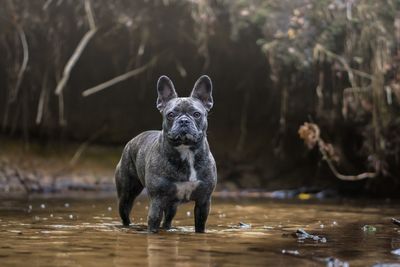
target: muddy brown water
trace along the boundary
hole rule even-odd
[[[134,225],[129,228],[121,228],[116,209],[116,202],[114,196],[88,197],[85,192],[73,197],[17,198],[2,197],[0,205],[0,266],[197,266],[343,266],[371,266],[385,263],[400,264],[400,257],[390,253],[400,247],[400,228],[391,223],[391,217],[400,217],[400,203],[378,202],[348,200],[322,201],[280,201],[268,199],[241,198],[231,199],[214,198],[206,234],[193,234],[193,204],[189,203],[181,206],[174,222],[175,228],[169,231],[162,231],[158,234],[146,234],[147,199],[143,196],[138,200],[132,214]],[[301,241],[292,235],[300,227],[308,232],[326,237],[327,242]],[[365,224],[374,226],[377,231],[365,232],[361,229]],[[245,223],[239,228],[239,222]]]

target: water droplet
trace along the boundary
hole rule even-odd
[[[187,217],[190,217],[191,216],[191,212],[189,211],[186,212]]]
[[[108,207],[108,211],[112,211],[112,207]]]
[[[335,221],[334,220],[332,224],[334,225],[338,225],[339,224]]]
[[[45,204],[41,204],[40,206],[43,210],[44,209],[46,208]]]
[[[71,213],[69,216],[69,219],[73,219],[74,217]]]

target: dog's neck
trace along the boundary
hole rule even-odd
[[[162,152],[164,152],[168,158],[185,160],[195,156],[196,155],[197,156],[206,155],[206,154],[208,150],[208,144],[205,133],[203,137],[198,143],[197,143],[193,145],[183,145],[185,144],[178,145],[174,145],[170,143],[166,135],[162,130],[161,135],[159,141],[158,141]]]

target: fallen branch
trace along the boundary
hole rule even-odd
[[[63,71],[63,75],[60,81],[59,81],[55,90],[55,95],[60,95],[65,86],[69,79],[71,71],[80,57],[87,45],[94,35],[96,33],[97,29],[94,22],[93,14],[91,9],[90,2],[91,1],[87,0],[85,2],[85,9],[90,27],[90,31],[87,32],[83,37],[76,48],[74,52],[70,58],[65,66]]]
[[[356,175],[344,175],[339,172],[335,166],[333,162],[337,157],[334,152],[333,146],[324,142],[320,135],[320,131],[319,127],[315,124],[306,122],[300,127],[299,132],[300,138],[303,139],[308,148],[311,149],[317,145],[321,154],[322,154],[323,158],[327,163],[329,167],[335,176],[339,179],[349,181],[355,181],[364,179],[369,178],[375,178],[378,174],[374,172],[367,172]]]
[[[89,88],[82,92],[82,96],[85,97],[98,92],[114,85],[120,82],[137,75],[143,72],[156,63],[158,57],[154,57],[152,60],[143,66],[132,70],[126,73],[116,77],[112,79],[93,87]]]
[[[295,235],[299,241],[303,241],[309,239],[307,240],[312,240],[317,242],[326,243],[327,241],[328,240],[324,237],[319,236],[317,235],[313,235],[308,233],[304,230],[302,229],[298,229],[295,233]]]

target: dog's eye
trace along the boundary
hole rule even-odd
[[[167,114],[167,118],[171,120],[174,119],[175,115],[175,113],[174,112],[170,112]]]
[[[195,118],[200,118],[201,117],[201,113],[199,112],[194,112],[193,115]]]

